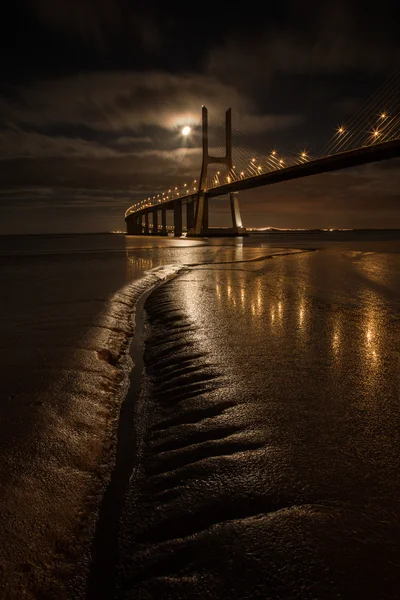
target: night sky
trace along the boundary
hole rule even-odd
[[[135,2],[128,0],[29,0],[12,3],[1,19],[0,174],[0,234],[124,230],[124,211],[136,201],[198,174],[200,163],[200,136],[197,128],[203,103],[219,118],[231,106],[250,144],[318,150],[331,138],[337,126],[346,121],[399,66],[399,4],[396,0],[378,3],[348,2],[198,3]],[[400,227],[400,162],[396,160],[240,193],[244,224],[248,226],[301,227]],[[226,203],[213,201],[212,225],[226,225]],[[184,139],[179,131],[184,124],[195,126],[191,139]],[[182,164],[183,149],[188,144],[189,149]]]

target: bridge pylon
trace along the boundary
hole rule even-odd
[[[193,237],[203,237],[210,234],[208,221],[207,173],[209,164],[217,164],[224,165],[228,175],[232,168],[232,112],[231,108],[226,111],[225,124],[226,151],[224,157],[217,157],[209,155],[208,120],[208,110],[204,105],[202,108],[202,164],[197,197],[196,208],[193,227],[188,228],[187,235]],[[222,235],[246,235],[246,230],[243,228],[237,192],[229,193],[232,218],[232,228],[225,228],[220,230]],[[216,235],[215,229],[211,234]]]

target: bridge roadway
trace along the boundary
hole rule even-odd
[[[400,139],[389,141],[336,154],[288,167],[237,180],[205,190],[205,196],[209,198],[216,197],[231,193],[297,179],[323,173],[330,172],[376,162],[400,156]],[[148,206],[126,215],[126,222],[131,218],[162,209],[174,209],[177,201],[183,203],[196,200],[198,194],[196,192],[185,196],[180,196],[161,203]]]

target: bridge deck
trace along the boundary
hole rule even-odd
[[[230,193],[278,183],[329,172],[376,162],[400,156],[400,138],[391,141],[364,147],[329,156],[293,166],[234,181],[217,187],[208,189],[206,193],[206,197],[216,197]],[[127,220],[131,214],[140,215],[158,208],[172,209],[176,200],[186,202],[191,198],[196,198],[197,193],[183,196],[154,205],[145,207],[126,216]]]

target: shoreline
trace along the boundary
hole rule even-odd
[[[115,591],[117,567],[119,552],[118,548],[120,529],[120,519],[125,500],[125,494],[139,458],[140,438],[138,434],[138,430],[140,419],[136,419],[141,411],[140,400],[144,367],[143,344],[143,336],[145,325],[145,304],[148,298],[171,279],[179,276],[183,269],[169,275],[154,284],[140,296],[134,309],[134,332],[129,344],[129,353],[133,366],[129,375],[129,387],[125,397],[121,402],[115,434],[115,458],[109,481],[100,502],[96,527],[92,542],[91,558],[85,596],[88,600],[100,598],[112,598]]]

